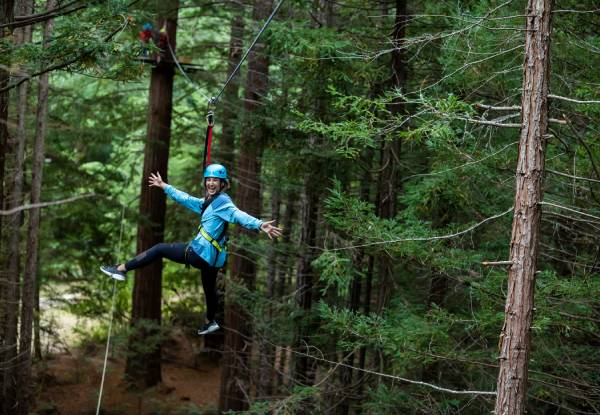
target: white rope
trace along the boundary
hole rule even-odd
[[[98,401],[96,411],[96,415],[100,414],[101,403],[103,392],[107,366],[108,356],[112,331],[112,326],[113,322],[114,314],[116,291],[116,283],[117,281],[113,278],[112,298],[110,315],[108,332],[107,337],[105,354],[104,358],[102,375],[100,388],[98,396]],[[118,245],[118,249],[117,251],[120,256],[121,253],[122,238],[124,225],[125,205],[122,205],[122,211]]]
[[[202,87],[191,79],[187,74],[180,64],[180,63],[171,46],[170,41],[168,41],[167,44],[169,50],[174,62],[181,73],[191,85],[193,85],[196,89],[206,100],[206,101],[210,101],[210,99],[207,95],[203,93],[202,88]]]
[[[108,332],[106,346],[104,361],[103,366],[102,376],[96,412],[96,415],[100,415],[100,410],[102,397],[105,378],[106,372],[109,349],[111,336],[113,319],[116,289],[116,281],[114,278],[113,280],[112,303],[111,308]]]

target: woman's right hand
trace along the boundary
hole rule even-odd
[[[156,174],[152,173],[150,174],[149,179],[149,183],[150,187],[154,186],[159,187],[163,189],[168,185],[162,179],[159,172],[156,172]]]

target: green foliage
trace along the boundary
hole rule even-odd
[[[294,1],[287,3],[264,35],[269,62],[269,89],[256,116],[244,117],[245,65],[239,75],[239,98],[216,107],[215,154],[221,150],[221,119],[230,108],[237,147],[241,130],[256,125],[262,135],[261,180],[262,218],[275,217],[270,201],[276,196],[282,205],[279,223],[290,210],[295,212],[286,234],[290,242],[273,244],[265,238],[235,235],[229,248],[254,258],[259,273],[252,289],[227,276],[227,300],[245,309],[257,346],[248,365],[254,370],[263,345],[307,351],[315,357],[316,383],[312,386],[297,385],[287,377],[269,397],[255,396],[248,413],[295,413],[308,405],[312,413],[326,412],[330,401],[341,402],[343,393],[361,398],[350,402],[351,411],[378,414],[480,414],[492,411],[492,398],[447,394],[424,386],[387,380],[375,374],[365,377],[361,395],[341,382],[341,368],[322,361],[340,362],[354,352],[352,366],[359,366],[359,350],[366,348],[366,369],[455,389],[494,390],[498,339],[504,318],[506,269],[483,267],[481,262],[508,260],[512,213],[481,223],[513,206],[518,128],[489,124],[519,124],[519,110],[486,109],[482,105],[518,107],[522,89],[524,2],[467,1],[410,3],[405,39],[394,45],[390,38],[396,10],[390,2],[334,1],[333,19],[327,23],[321,2]],[[64,71],[52,72],[43,200],[55,200],[93,191],[96,197],[44,209],[39,259],[42,292],[79,317],[105,322],[78,332],[84,347],[104,342],[112,282],[98,275],[98,264],[119,262],[135,254],[139,188],[147,182],[142,176],[150,65],[138,61],[142,46],[136,37],[141,25],[156,18],[153,2],[110,1],[89,3],[85,9],[56,19],[55,33],[47,45],[41,43],[41,27],[36,27],[32,43],[14,47],[10,38],[1,38],[0,64],[9,66],[13,74],[30,73],[75,59]],[[547,146],[545,201],[570,210],[543,205],[532,340],[528,413],[593,412],[598,408],[598,318],[600,286],[598,282],[598,183],[583,178],[598,179],[600,105],[551,99],[548,115],[568,123],[551,123]],[[222,5],[186,3],[179,11],[177,55],[191,57],[196,69],[187,71],[197,86],[176,75],[168,181],[192,194],[201,194],[200,165],[204,127],[205,95],[212,96],[226,78],[231,8]],[[579,13],[556,12],[553,20],[550,89],[553,94],[584,100],[598,100],[599,19],[594,2],[565,1],[559,8]],[[198,272],[169,262],[163,269],[164,317],[169,323],[194,326],[205,311]],[[399,143],[393,161],[398,178],[395,217],[380,218],[382,147]],[[169,202],[164,240],[189,241],[194,235],[198,216]],[[311,254],[312,309],[298,308],[298,259]],[[131,280],[116,293],[117,344],[127,341]],[[303,214],[309,189],[317,194],[315,247],[297,244],[307,227]],[[408,81],[398,88],[391,72],[392,54],[401,51]],[[164,341],[164,329],[148,325],[144,329],[155,334],[148,343],[134,345],[139,354]],[[258,29],[246,14],[245,47]],[[384,311],[374,312],[381,293],[390,295]],[[284,373],[293,377],[296,355],[291,352]],[[308,345],[297,346],[300,328],[310,332]],[[232,165],[234,192],[244,176]],[[352,304],[355,281],[360,282],[359,304]],[[181,413],[214,412],[189,405]],[[32,135],[35,120],[32,111],[26,122]],[[391,267],[389,280],[383,277],[386,264]],[[26,164],[31,167],[31,150],[28,146]],[[369,281],[372,297],[365,298]]]

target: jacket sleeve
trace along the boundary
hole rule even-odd
[[[170,185],[167,185],[164,190],[165,194],[170,198],[176,202],[193,211],[200,214],[204,200],[203,198],[197,198],[190,195],[182,191],[178,190],[174,187]]]
[[[258,219],[239,209],[230,201],[228,201],[221,206],[215,210],[215,214],[225,221],[243,226],[245,228],[252,230],[259,230],[263,222],[262,220]]]

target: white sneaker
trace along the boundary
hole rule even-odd
[[[203,335],[211,333],[216,331],[220,329],[220,327],[217,322],[213,320],[209,323],[204,324],[199,330],[198,328],[198,335]]]
[[[100,267],[101,271],[112,278],[119,281],[124,281],[126,280],[126,276],[124,272],[118,270],[117,266],[108,266],[104,265]]]

